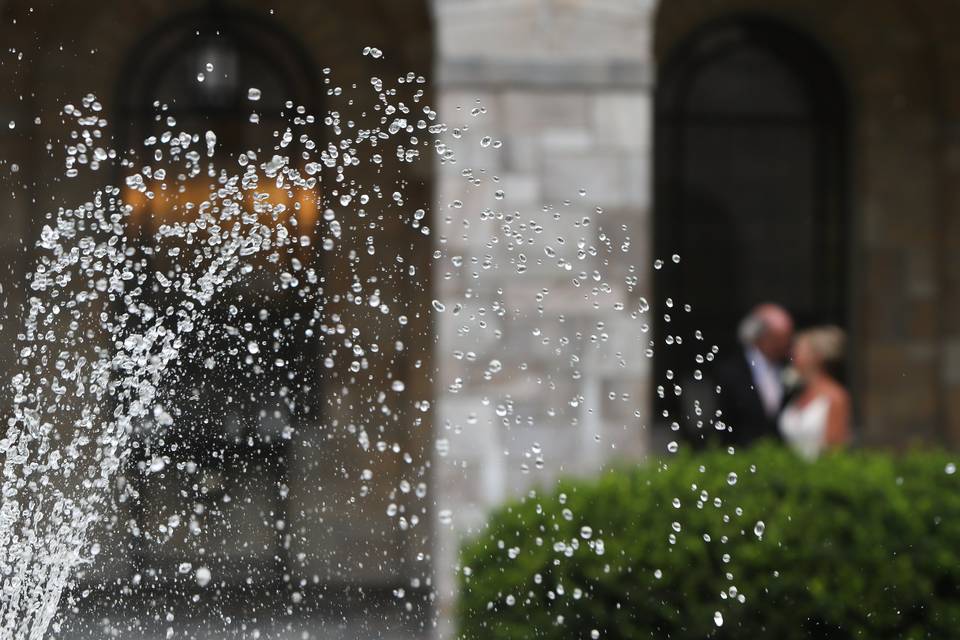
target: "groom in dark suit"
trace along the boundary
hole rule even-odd
[[[742,349],[717,365],[712,376],[719,388],[717,400],[718,415],[714,419],[724,444],[743,446],[765,437],[779,438],[777,422],[787,398],[782,372],[789,357],[793,334],[793,321],[788,312],[777,304],[767,303],[756,307],[741,321],[739,333]]]

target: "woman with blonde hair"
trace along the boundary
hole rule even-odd
[[[841,329],[831,326],[810,328],[797,334],[793,347],[792,364],[802,383],[802,390],[790,401],[781,414],[778,426],[785,442],[800,455],[813,460],[826,450],[846,446],[851,440],[851,414],[849,393],[836,378],[835,372],[844,359],[845,335]]]

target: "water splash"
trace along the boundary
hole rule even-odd
[[[79,106],[65,105],[62,115],[80,128],[75,137],[90,142],[83,149],[68,148],[65,161],[67,178],[111,164],[124,172],[122,186],[104,185],[88,200],[50,214],[37,243],[39,257],[28,279],[30,292],[19,342],[18,372],[12,380],[13,410],[0,450],[4,455],[0,539],[0,637],[36,640],[44,635],[77,568],[93,562],[100,549],[90,534],[109,510],[118,490],[115,480],[131,455],[131,438],[147,421],[166,428],[174,422],[161,401],[180,375],[176,362],[193,354],[185,353],[189,335],[224,332],[217,315],[210,312],[237,284],[267,275],[277,290],[297,288],[305,310],[321,311],[327,298],[314,270],[304,267],[297,256],[312,249],[315,227],[325,251],[333,251],[341,236],[336,211],[356,201],[353,209],[386,192],[393,203],[403,204],[403,185],[362,185],[350,175],[362,163],[382,164],[380,153],[395,139],[398,162],[416,162],[427,137],[442,130],[429,106],[415,120],[411,108],[422,100],[424,78],[410,75],[397,83],[411,89],[405,94],[375,77],[371,83],[380,112],[369,128],[353,127],[332,111],[321,118],[332,139],[318,142],[304,132],[316,119],[291,103],[289,124],[269,154],[246,150],[223,163],[216,163],[217,133],[177,131],[175,118],[165,117],[166,131],[143,140],[141,155],[151,160],[139,167],[137,159],[96,145],[107,125],[95,96],[87,95]],[[186,194],[170,206],[171,218],[150,229],[142,204],[171,199],[170,194]],[[360,331],[345,330],[356,346],[347,357],[362,355]],[[375,292],[362,297],[373,308],[388,309]],[[204,567],[195,573],[198,584],[210,583],[210,570]],[[321,173],[329,171],[333,188],[321,189]],[[311,220],[310,207],[324,210],[323,221]],[[416,219],[418,235],[427,236],[429,229]],[[362,286],[354,287],[350,297],[360,302]],[[251,87],[248,98],[258,102],[262,93]],[[248,343],[251,357],[260,351],[258,343]],[[171,269],[155,269],[156,263],[173,265]],[[195,190],[205,180],[211,187]]]
[[[221,355],[196,348],[201,336],[228,334],[238,342],[237,365],[254,370],[275,357],[270,345],[236,326],[242,323],[232,304],[225,319],[219,312],[237,287],[256,285],[277,291],[295,290],[306,323],[293,322],[284,330],[338,346],[319,359],[326,370],[341,365],[357,375],[390,358],[389,344],[350,316],[368,311],[404,327],[416,313],[433,314],[453,329],[440,343],[458,365],[440,371],[448,394],[455,395],[480,379],[489,384],[464,421],[469,429],[483,420],[505,431],[542,422],[554,426],[601,424],[602,389],[579,382],[602,371],[612,380],[623,372],[645,367],[654,347],[645,315],[651,307],[638,291],[643,266],[616,263],[632,250],[627,224],[607,223],[599,206],[591,213],[569,201],[532,213],[510,212],[510,190],[480,165],[458,169],[466,187],[451,200],[431,265],[442,279],[463,282],[465,291],[426,296],[416,310],[402,308],[383,286],[390,277],[415,283],[421,274],[400,256],[390,260],[372,236],[383,220],[366,209],[395,210],[410,233],[410,242],[432,240],[425,209],[408,206],[404,180],[391,180],[390,162],[420,163],[422,149],[434,149],[441,165],[457,163],[456,145],[469,126],[448,131],[431,108],[421,104],[424,79],[409,73],[392,86],[376,76],[369,81],[378,105],[364,127],[334,109],[317,118],[298,105],[287,104],[288,125],[275,133],[271,150],[246,149],[223,158],[223,136],[212,130],[184,131],[157,105],[165,130],[144,139],[136,157],[104,146],[102,108],[92,95],[62,110],[80,128],[75,137],[84,143],[66,148],[65,176],[112,167],[123,173],[119,183],[105,185],[84,202],[52,212],[38,242],[40,257],[28,280],[31,291],[18,350],[20,371],[13,380],[14,408],[0,451],[5,455],[0,532],[0,625],[4,638],[41,638],[53,620],[77,569],[93,563],[100,549],[93,535],[117,496],[132,490],[118,481],[131,456],[133,440],[148,422],[160,433],[173,428],[179,416],[170,408],[183,361],[204,357],[214,370]],[[621,434],[597,431],[578,452],[592,470],[604,462],[597,450],[624,442],[646,420],[640,408],[616,418],[638,393],[610,388],[605,396]],[[382,510],[401,531],[414,530],[421,516],[400,504],[405,493],[424,499],[426,484],[404,478]],[[389,399],[411,391],[409,381],[385,375],[362,395],[372,412],[396,416]],[[392,451],[410,466],[411,455],[362,422],[346,428],[363,450]],[[351,272],[343,291],[310,266],[304,255],[339,251],[338,261]],[[516,468],[526,475],[543,470],[554,443],[526,442]],[[601,530],[583,526],[577,539],[553,547],[559,559],[582,547],[603,556]],[[218,582],[210,567],[180,562],[176,572],[202,588]],[[457,240],[458,224],[466,234],[488,234],[484,251],[474,255]],[[468,519],[438,503],[438,524],[452,529]],[[383,184],[366,184],[352,172],[360,165],[381,168]],[[684,388],[670,371],[657,394],[680,396]],[[492,153],[503,144],[493,135],[477,132],[479,150]],[[171,462],[160,454],[148,459],[143,473],[161,473]],[[162,202],[170,214],[154,226],[145,204]],[[522,385],[535,389],[545,409],[523,404]],[[246,95],[251,107],[263,105],[269,96],[250,86]],[[410,397],[414,415],[431,411],[430,400]],[[450,454],[451,438],[439,437],[434,444],[440,458]],[[488,187],[492,206],[478,207],[476,193]],[[654,270],[670,269],[681,257],[653,261]],[[371,274],[357,267],[365,254],[377,262]],[[671,313],[690,313],[690,307],[667,300]],[[671,545],[684,535],[678,522],[669,535]],[[443,425],[454,439],[463,427],[454,422]],[[328,141],[307,131],[322,122]],[[514,336],[485,351],[480,339],[496,344],[506,333]],[[479,104],[468,111],[471,120],[487,113]],[[261,127],[261,114],[250,113],[250,126]],[[714,359],[706,347],[696,366]],[[347,244],[351,232],[361,235],[357,247]],[[511,354],[517,340],[534,343]],[[376,59],[383,53],[371,47],[365,54]],[[665,449],[675,454],[680,446],[673,440]],[[667,335],[666,348],[682,337]],[[277,355],[274,367],[289,366]]]

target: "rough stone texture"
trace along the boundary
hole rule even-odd
[[[445,256],[435,265],[435,290],[449,310],[438,316],[436,431],[444,440],[443,455],[434,456],[438,510],[452,512],[452,521],[438,523],[435,556],[440,637],[452,637],[458,549],[464,539],[478,534],[490,507],[537,486],[548,486],[559,474],[596,473],[608,460],[638,458],[647,451],[648,361],[644,354],[649,336],[639,331],[640,323],[612,309],[615,300],[634,310],[648,282],[647,213],[650,203],[651,111],[650,2],[618,1],[466,2],[437,0],[434,4],[439,54],[437,92],[442,116],[451,127],[468,125],[470,130],[452,144],[458,151],[457,163],[439,165],[434,239]],[[613,248],[607,265],[577,259],[577,240],[602,249],[605,235]],[[589,277],[579,288],[572,283],[579,272],[602,268],[611,293],[594,297]],[[480,221],[484,207],[515,217],[508,223],[532,244],[512,245],[503,216],[494,223]],[[501,150],[483,149],[478,142],[485,134],[503,142]],[[483,374],[491,360],[500,360],[502,371],[485,380]],[[484,182],[469,185],[460,172],[467,167]],[[467,294],[471,297],[457,317],[448,311]],[[473,363],[451,358],[456,351],[475,353]],[[490,189],[503,189],[504,200],[490,199]],[[623,282],[634,274],[638,284],[629,292]],[[475,118],[466,114],[476,105],[487,111]],[[526,272],[516,272],[521,253],[526,257]],[[452,267],[452,256],[463,256],[463,268]],[[633,246],[628,254],[619,249],[628,236]],[[569,272],[556,264],[561,257],[573,265]],[[530,222],[543,226],[539,235],[529,230]],[[455,199],[464,202],[460,210],[448,207]],[[556,257],[545,256],[546,246],[555,248]],[[509,321],[500,321],[495,310],[500,308]],[[459,377],[463,379],[453,392],[449,385]]]

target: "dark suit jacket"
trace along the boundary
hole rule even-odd
[[[739,349],[735,354],[719,363],[713,373],[713,379],[721,389],[717,397],[718,407],[722,412],[720,419],[727,425],[727,430],[718,433],[723,444],[744,446],[762,438],[779,438],[778,415],[771,417],[767,415],[760,396],[755,386],[750,364],[744,351]],[[787,393],[784,393],[783,404],[787,401]]]

